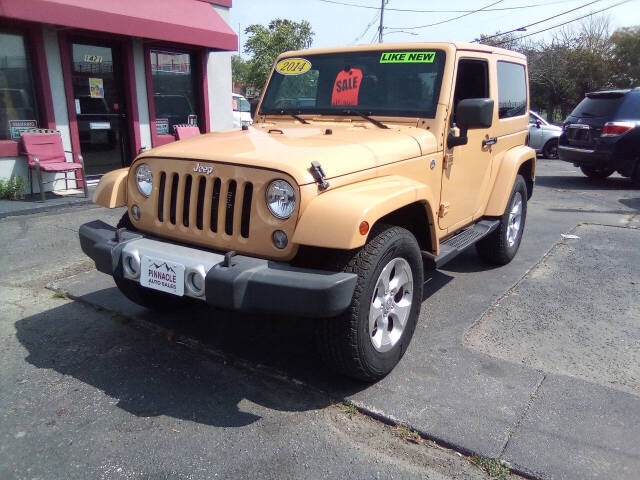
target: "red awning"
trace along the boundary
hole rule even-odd
[[[0,0],[0,16],[16,19],[132,36],[201,46],[230,51],[237,50],[238,43],[236,34],[215,10],[210,3],[197,0]]]

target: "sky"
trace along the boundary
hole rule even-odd
[[[430,0],[388,0],[384,16],[384,42],[427,41],[472,41],[480,35],[512,30],[587,4],[593,4],[531,27],[517,34],[524,35],[618,4],[621,0],[453,0],[447,2]],[[339,5],[320,0],[234,0],[231,12],[231,26],[240,36],[241,51],[245,40],[244,29],[249,25],[257,23],[266,25],[271,19],[278,18],[309,21],[315,34],[312,47],[320,47],[361,44],[377,42],[377,28],[379,24],[379,10]],[[640,0],[633,0],[602,13],[609,15],[612,29],[627,26],[640,25]],[[479,12],[439,25],[416,29],[410,27],[432,24],[460,16],[465,13],[426,13],[393,11],[388,9],[439,10],[475,10],[493,4],[489,9],[529,6],[530,8]],[[379,8],[382,0],[331,0]],[[529,37],[533,39],[550,38],[554,30]]]

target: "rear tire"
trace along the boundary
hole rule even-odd
[[[558,159],[558,139],[556,138],[548,141],[544,146],[542,152],[544,158],[553,159]]]
[[[398,226],[380,225],[373,230],[365,246],[354,252],[347,252],[346,261],[341,270],[358,274],[358,278],[350,307],[340,316],[318,322],[317,341],[322,358],[332,369],[357,380],[372,382],[381,379],[393,369],[403,356],[413,335],[418,317],[422,298],[423,274],[423,264],[419,247],[415,237],[407,230]]]
[[[608,177],[614,173],[615,169],[608,167],[591,167],[582,165],[580,168],[581,170],[587,177],[597,179],[603,179]]]
[[[481,258],[491,263],[499,265],[504,265],[510,262],[516,254],[519,248],[524,230],[527,210],[527,189],[525,180],[520,174],[516,178],[511,195],[504,213],[500,218],[500,223],[497,229],[476,244],[477,251]]]
[[[115,275],[113,277],[117,287],[128,299],[141,306],[157,311],[169,311],[177,309],[186,305],[186,298],[175,296],[144,287],[135,281]],[[116,229],[125,228],[130,231],[136,231],[129,217],[128,212],[125,212],[123,216],[118,223]]]

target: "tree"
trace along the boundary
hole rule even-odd
[[[614,69],[613,81],[617,87],[626,88],[631,88],[640,86],[640,26],[623,28],[615,31],[611,38],[613,45],[612,61]]]
[[[528,60],[530,85],[530,103],[532,109],[546,112],[547,118],[551,121],[560,121],[582,100],[587,92],[608,88],[623,87],[627,88],[640,85],[640,62],[637,55],[640,50],[640,27],[625,28],[618,30],[611,35],[609,17],[601,15],[590,17],[575,27],[568,27],[556,32],[548,42],[544,40],[526,43],[514,33],[496,36],[481,36],[479,42],[518,51],[526,55]]]
[[[311,47],[314,34],[308,21],[304,20],[299,22],[283,19],[273,19],[267,27],[257,24],[251,25],[245,29],[245,33],[248,37],[245,43],[244,52],[252,56],[247,63],[248,67],[246,82],[260,88],[264,86],[273,63],[279,54],[288,50],[297,50]]]
[[[232,80],[233,84],[239,84],[246,87],[249,68],[249,64],[238,55],[234,55],[231,57],[232,73]]]

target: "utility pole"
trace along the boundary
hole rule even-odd
[[[383,28],[384,28],[383,24],[384,10],[385,4],[387,0],[381,0],[380,18],[379,33],[378,41],[381,43],[383,42]]]

